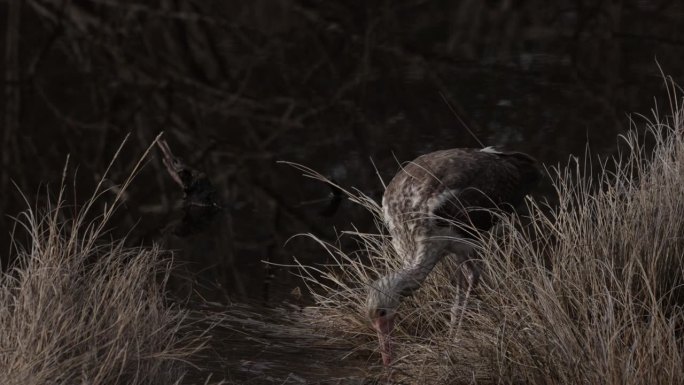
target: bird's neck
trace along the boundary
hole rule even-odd
[[[396,285],[395,293],[396,291],[403,297],[409,296],[421,286],[440,258],[438,254],[434,254],[425,254],[423,258],[418,258],[419,262],[412,266],[394,272],[392,277]]]

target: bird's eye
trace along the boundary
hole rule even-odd
[[[378,314],[381,318],[382,317],[386,316],[387,312],[385,309],[379,309]]]

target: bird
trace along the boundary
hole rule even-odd
[[[369,286],[366,304],[367,315],[378,336],[379,347],[384,365],[389,366],[392,361],[391,334],[394,326],[398,308],[403,299],[417,291],[438,262],[448,256],[455,259],[461,269],[454,275],[459,294],[452,310],[452,328],[454,319],[454,310],[476,285],[480,275],[480,269],[472,257],[474,252],[474,239],[478,232],[487,231],[497,222],[496,212],[512,213],[537,183],[541,174],[533,157],[520,152],[502,152],[493,147],[479,148],[455,148],[437,151],[422,155],[402,167],[386,187],[382,200],[382,217],[391,237],[392,245],[401,260],[401,268],[379,278]]]

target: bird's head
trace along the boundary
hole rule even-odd
[[[391,275],[382,278],[374,282],[369,288],[366,307],[370,321],[377,333],[384,365],[389,365],[392,359],[391,344],[391,333],[394,327],[394,320],[403,295],[400,284],[401,280],[396,275]]]

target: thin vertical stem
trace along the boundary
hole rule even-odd
[[[8,7],[7,18],[7,27],[5,51],[5,106],[4,127],[2,147],[2,167],[4,172],[0,173],[0,187],[3,191],[7,191],[7,185],[9,181],[9,173],[11,160],[13,151],[12,144],[16,144],[16,139],[13,134],[18,133],[20,101],[19,72],[19,32],[22,0],[9,0],[6,2]]]

